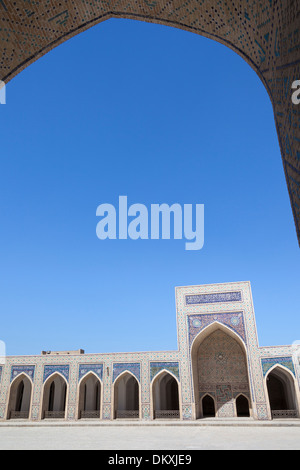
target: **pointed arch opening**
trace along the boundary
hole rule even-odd
[[[206,394],[202,399],[202,414],[203,418],[208,418],[215,417],[216,414],[215,401],[210,395]]]
[[[297,402],[294,378],[290,372],[282,366],[278,365],[271,369],[267,375],[266,380],[268,395],[272,418],[274,419],[285,418],[297,418],[298,416]]]
[[[237,417],[250,417],[250,410],[249,401],[247,397],[245,395],[241,394],[236,398],[236,413]]]
[[[119,376],[116,380],[114,384],[114,419],[135,419],[139,418],[140,414],[140,395],[139,384],[135,376],[127,371]]]
[[[250,392],[248,370],[248,365],[245,345],[243,341],[233,330],[218,322],[214,322],[205,328],[194,340],[191,349],[191,356],[196,418],[204,418],[203,397],[209,396],[214,400],[215,412],[216,417],[220,416],[235,417],[235,402],[234,397],[243,394],[250,396]]]
[[[155,419],[180,419],[179,394],[179,389],[178,382],[174,376],[167,371],[163,371],[154,378],[152,386],[153,417]]]
[[[32,383],[28,376],[24,374],[20,374],[19,376],[15,378],[11,385],[9,395],[8,407],[7,414],[7,419],[29,419],[32,390]]]
[[[66,405],[67,387],[67,383],[65,379],[62,375],[58,373],[53,373],[47,380],[44,385],[43,395],[42,412],[41,419],[61,419],[65,418]]]
[[[102,389],[100,380],[94,373],[90,372],[85,376],[81,379],[79,386],[78,411],[78,419],[85,419],[100,418],[101,402],[101,389]]]

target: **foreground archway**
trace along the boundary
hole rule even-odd
[[[140,410],[139,401],[139,385],[137,379],[130,373],[126,371],[119,376],[116,380],[114,384],[114,419],[126,418],[130,419],[135,418],[139,418],[139,408]]]
[[[154,378],[152,386],[153,417],[155,419],[176,419],[180,418],[179,396],[179,392],[178,383],[174,376],[167,371],[163,371]]]
[[[11,385],[9,395],[9,400],[7,414],[7,419],[28,419],[30,414],[30,408],[32,392],[32,383],[26,374],[22,374],[15,378]]]
[[[50,418],[53,419],[61,419],[65,418],[66,404],[67,387],[67,383],[64,377],[58,373],[55,373],[48,378],[44,385],[43,394],[42,414],[41,418],[44,419]]]
[[[268,373],[266,379],[269,401],[272,417],[273,419],[282,418],[298,418],[297,402],[294,379],[291,373],[282,367],[277,366]]]
[[[250,393],[247,360],[245,351],[245,347],[241,339],[234,332],[218,322],[214,322],[199,333],[192,344],[191,355],[195,400],[196,418],[201,418],[211,416],[236,417],[236,405],[235,398],[242,394],[250,398]]]
[[[292,102],[292,82],[300,79],[299,40],[299,25],[300,3],[293,0],[278,0],[275,7],[272,2],[263,2],[259,3],[254,0],[243,0],[227,2],[219,1],[177,1],[176,6],[166,0],[141,1],[129,0],[125,6],[117,0],[108,2],[81,2],[53,0],[50,5],[46,2],[31,2],[0,0],[0,39],[3,46],[0,57],[0,79],[6,83],[27,66],[66,40],[105,20],[112,18],[128,18],[171,26],[202,35],[226,45],[241,56],[257,73],[267,90],[272,102],[284,169],[299,242],[300,245],[300,170],[299,149],[300,129],[298,123],[300,111]]]

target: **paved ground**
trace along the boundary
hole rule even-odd
[[[203,425],[183,425],[179,423],[170,425],[166,424],[153,426],[124,424],[104,426],[90,423],[83,425],[64,425],[56,423],[26,426],[16,423],[10,425],[0,424],[0,450],[9,450],[37,449],[46,450],[62,449],[89,450],[97,449],[108,450],[181,450],[239,450],[277,450],[300,450],[300,423],[297,419],[297,423],[279,422],[274,425],[250,425],[242,422],[234,425],[224,422],[215,424],[207,423]]]

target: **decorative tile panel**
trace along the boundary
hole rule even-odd
[[[98,376],[101,381],[103,380],[103,364],[80,364],[79,366],[78,381],[80,381],[82,377],[89,373],[89,372],[93,372]]]
[[[188,316],[189,343],[190,347],[194,339],[201,331],[214,322],[218,322],[225,325],[239,335],[243,340],[246,344],[246,335],[243,314],[242,312],[226,312],[226,313],[190,315]]]
[[[151,362],[150,365],[150,381],[152,381],[155,376],[156,375],[161,371],[165,369],[166,370],[170,372],[174,375],[180,380],[179,371],[179,363],[175,362]]]
[[[113,366],[113,383],[119,375],[124,372],[127,371],[131,372],[137,379],[139,382],[140,380],[140,363],[114,363]]]
[[[256,405],[257,415],[257,419],[260,420],[267,420],[269,419],[268,412],[266,404],[258,404]]]
[[[51,375],[56,372],[60,373],[62,375],[66,378],[67,382],[69,381],[69,365],[59,364],[52,364],[50,365],[45,365],[44,367],[43,382]]]
[[[11,369],[11,374],[10,381],[11,381],[16,378],[19,374],[23,373],[29,376],[32,381],[34,380],[35,366],[29,366],[23,365],[25,366],[13,366]]]
[[[203,294],[190,295],[186,295],[185,300],[186,298],[186,305],[204,304],[208,303],[227,302],[238,302],[242,301],[242,299],[241,292],[227,292],[223,293]]]
[[[216,394],[217,402],[221,403],[225,403],[232,399],[232,390],[231,385],[219,384],[217,384],[216,387]]]
[[[111,418],[111,404],[109,403],[110,404],[105,404],[103,407],[103,419],[108,420],[112,419]]]
[[[233,417],[235,416],[234,405],[232,402],[225,402],[221,404],[217,411],[217,416],[223,418],[228,418]]]
[[[192,409],[191,405],[185,405],[184,407],[183,405],[182,416],[183,420],[191,420],[192,418]]]
[[[142,415],[143,419],[148,420],[150,419],[150,404],[143,404],[142,407]]]
[[[290,370],[293,374],[294,376],[295,374],[296,376],[293,362],[292,357],[275,357],[271,358],[262,358],[261,360],[262,366],[263,374],[265,377],[267,373],[275,364],[281,365],[285,367]]]

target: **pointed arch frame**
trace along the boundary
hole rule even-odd
[[[12,380],[9,386],[8,394],[8,398],[5,413],[5,418],[6,420],[10,419],[9,415],[12,410],[10,410],[11,391],[12,391],[13,386],[16,386],[16,381],[20,381],[20,383],[23,379],[22,377],[29,380],[30,386],[31,386],[30,395],[30,402],[29,407],[28,416],[27,420],[31,420],[32,411],[32,407],[34,390],[34,383],[30,376],[24,371],[22,371]]]
[[[191,388],[193,392],[194,403],[195,409],[195,419],[201,418],[202,412],[202,398],[197,400],[197,390],[196,388],[198,383],[197,356],[198,350],[203,341],[207,338],[213,333],[218,330],[222,331],[236,341],[241,347],[245,358],[247,370],[247,374],[250,393],[250,404],[249,408],[252,409],[254,400],[252,394],[252,387],[251,385],[252,381],[250,365],[250,360],[249,360],[247,347],[244,341],[241,336],[232,329],[220,322],[215,320],[200,331],[195,337],[190,347],[190,360],[191,382]],[[197,377],[197,380],[194,378]]]
[[[116,386],[118,381],[125,375],[131,375],[136,381],[138,385],[138,391],[139,415],[138,419],[140,420],[142,416],[142,405],[141,388],[141,384],[139,380],[137,378],[130,370],[126,369],[119,374],[112,383],[112,387],[111,392],[112,396],[111,397],[111,415],[113,420],[115,420],[115,410],[116,412],[115,405],[115,395],[116,397],[115,388]]]
[[[82,376],[78,382],[77,386],[76,397],[76,408],[75,419],[79,420],[80,418],[79,414],[80,396],[80,388],[83,382],[88,379],[89,376],[92,375],[99,381],[100,385],[100,402],[99,417],[100,421],[102,419],[103,401],[103,388],[104,390],[103,382],[100,378],[94,371],[90,370],[89,370]]]
[[[155,384],[156,381],[159,380],[160,376],[167,374],[171,376],[176,381],[178,390],[179,410],[179,419],[182,419],[182,402],[181,389],[180,382],[176,375],[167,369],[163,368],[158,372],[154,375],[150,383],[150,415],[152,420],[156,419],[155,418],[154,393],[155,392],[153,392]]]
[[[298,418],[300,415],[300,393],[297,380],[295,376],[292,371],[285,366],[279,363],[275,363],[267,372],[264,378],[264,384],[265,394],[267,398],[267,405],[269,410],[270,416],[272,416],[272,412],[271,408],[270,401],[267,384],[267,379],[270,374],[271,373],[275,370],[278,369],[287,377],[289,381],[291,386],[293,387],[292,391],[294,394],[294,400]]]
[[[201,414],[201,418],[204,418],[203,409],[203,400],[206,396],[210,397],[213,401],[214,402],[215,418],[217,415],[217,403],[216,399],[211,393],[207,392],[201,397],[201,399],[199,401],[200,412]]]
[[[245,393],[241,392],[234,398],[235,414],[237,418],[238,413],[237,412],[237,399],[242,396],[243,397],[247,400],[248,404],[249,412],[249,417],[251,418],[253,414],[251,401],[250,401],[249,397],[246,396]]]
[[[40,403],[39,420],[43,420],[44,419],[43,415],[45,410],[44,411],[44,407],[45,391],[46,387],[53,377],[58,376],[62,378],[66,385],[65,409],[64,420],[68,419],[67,418],[68,412],[69,392],[69,385],[68,381],[64,375],[58,371],[53,371],[45,380],[43,384],[41,395]]]

